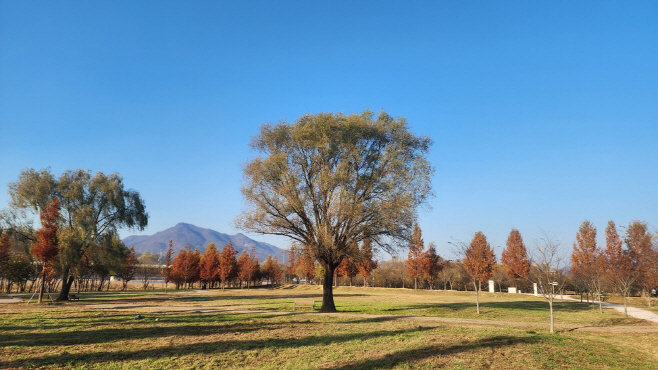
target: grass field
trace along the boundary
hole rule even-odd
[[[120,369],[149,368],[224,368],[231,369],[252,368],[333,369],[425,368],[442,367],[457,369],[480,368],[529,369],[554,368],[653,368],[658,361],[658,326],[635,320],[627,320],[609,308],[602,314],[585,304],[561,302],[556,309],[559,333],[551,336],[547,329],[547,302],[529,295],[483,294],[483,315],[475,314],[473,293],[412,291],[382,289],[340,288],[336,289],[336,303],[341,313],[330,315],[309,312],[290,312],[295,299],[320,296],[318,287],[298,287],[290,289],[233,290],[204,292],[189,291],[166,295],[159,292],[98,293],[83,295],[81,301],[64,304],[0,306],[0,368],[87,368]],[[145,317],[139,321],[132,317],[139,312]]]

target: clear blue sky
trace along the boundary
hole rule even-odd
[[[237,232],[230,223],[243,208],[241,165],[254,156],[247,145],[262,123],[292,120],[305,113],[336,112],[352,113],[370,109],[408,118],[414,132],[434,139],[430,159],[436,168],[432,209],[419,214],[425,240],[437,242],[441,254],[450,256],[448,240],[469,241],[475,231],[483,230],[493,246],[503,245],[512,226],[520,229],[528,244],[544,230],[558,237],[569,250],[581,221],[589,218],[599,229],[600,237],[609,218],[624,226],[634,219],[645,220],[655,230],[658,224],[658,3],[654,1],[613,2],[389,1],[230,1],[33,2],[1,1],[0,12],[0,188],[15,180],[22,169],[51,167],[54,173],[77,168],[121,173],[127,186],[140,191],[150,216],[148,235],[183,221],[229,233]],[[258,237],[286,248],[286,240]],[[0,208],[7,206],[6,190],[0,191]]]

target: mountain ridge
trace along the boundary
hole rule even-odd
[[[146,252],[165,255],[168,245],[169,240],[173,241],[174,256],[182,249],[188,245],[192,248],[198,248],[202,254],[210,243],[214,243],[218,250],[222,250],[223,246],[231,242],[238,255],[245,249],[249,254],[253,248],[257,257],[260,261],[264,261],[269,254],[281,261],[285,258],[286,252],[280,248],[271,244],[254,240],[241,233],[231,235],[223,233],[207,228],[202,228],[188,223],[180,222],[174,226],[150,235],[131,235],[122,240],[128,246],[135,246],[136,252],[140,254]]]

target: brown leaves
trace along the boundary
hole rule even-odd
[[[41,260],[44,266],[49,265],[51,261],[55,258],[58,253],[59,240],[57,235],[58,229],[58,221],[60,213],[60,206],[58,198],[56,196],[40,214],[42,228],[37,231],[37,241],[33,247],[33,252],[35,256]]]
[[[466,270],[474,279],[480,281],[480,282],[489,280],[493,274],[493,269],[496,262],[496,258],[494,253],[484,234],[479,231],[475,235],[469,246],[465,251],[465,257],[463,263]]]
[[[530,261],[528,257],[526,248],[521,235],[517,229],[512,229],[508,237],[506,248],[502,253],[502,262],[506,268],[506,272],[509,277],[514,279],[521,278],[525,278],[528,276],[530,269]]]

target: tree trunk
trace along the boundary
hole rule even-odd
[[[335,267],[330,264],[324,264],[325,271],[323,283],[323,297],[322,306],[319,312],[337,312],[334,302],[333,297],[333,279]]]
[[[550,316],[550,333],[554,333],[555,332],[554,327],[554,319],[553,304],[553,300],[552,296],[549,300]]]
[[[651,300],[652,300],[651,292],[649,288],[647,288],[645,292],[648,302],[648,307],[651,307],[651,302],[652,304]]]
[[[476,284],[476,280],[473,280],[474,285],[476,292],[476,302],[477,312],[478,316],[480,314],[479,299],[479,280]]]
[[[599,308],[601,314],[602,312],[602,302],[601,293],[599,293]]]
[[[66,269],[63,275],[62,280],[62,288],[58,297],[56,300],[59,301],[68,301],[68,297],[70,290],[71,287],[74,281],[74,276],[69,276],[69,269]]]
[[[39,293],[38,300],[38,304],[42,304],[44,288],[45,286],[45,278],[46,277],[42,276],[41,281]],[[45,275],[44,273],[43,275]]]

